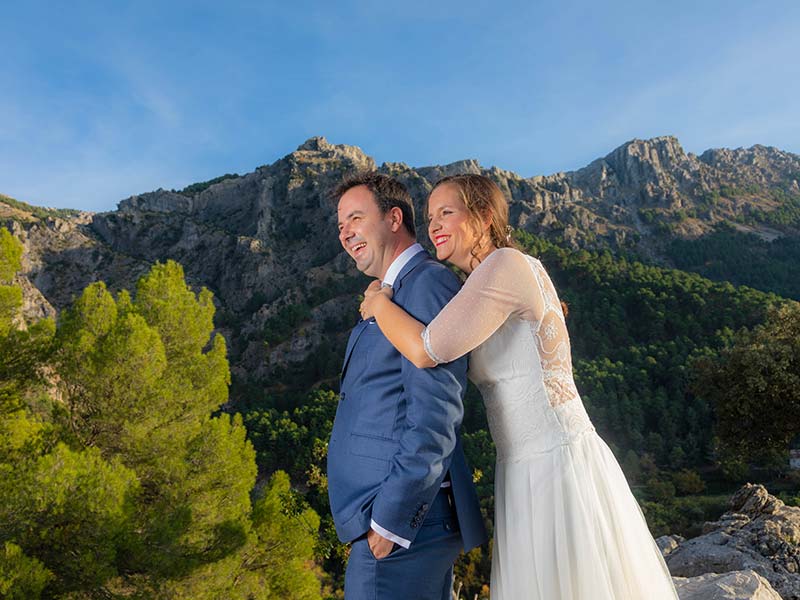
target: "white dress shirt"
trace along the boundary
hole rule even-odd
[[[393,286],[396,279],[399,274],[411,258],[425,249],[418,243],[414,243],[403,251],[390,265],[382,281],[382,285]]]

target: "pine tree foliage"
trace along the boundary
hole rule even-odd
[[[134,298],[124,291],[114,297],[101,282],[90,285],[61,318],[57,331],[49,321],[22,329],[16,323],[18,303],[8,302],[0,324],[0,399],[0,539],[5,545],[0,555],[0,596],[12,598],[171,598],[214,599],[319,598],[320,584],[313,570],[313,548],[319,521],[315,512],[292,501],[287,476],[277,472],[263,493],[255,493],[257,471],[254,453],[240,416],[218,412],[226,401],[230,378],[224,338],[213,333],[214,298],[206,289],[196,294],[187,286],[180,264],[157,264],[139,281]],[[19,243],[0,229],[0,283],[10,289],[14,271],[19,268]]]
[[[0,597],[9,600],[29,600],[33,598],[39,598],[47,584],[53,579],[52,573],[37,559],[26,556],[18,545],[6,541],[0,553]]]
[[[788,463],[786,456],[789,446],[800,433],[800,303],[791,302],[771,312],[765,323],[750,330],[742,330],[735,337],[733,342],[718,355],[706,355],[695,362],[693,372],[693,387],[699,395],[712,402],[717,414],[716,431],[719,441],[719,451],[734,467],[737,462],[763,461],[785,468]]]
[[[12,285],[12,281],[21,264],[22,244],[4,228],[0,228],[0,336],[5,335],[10,331],[13,321],[22,302],[22,293],[20,287]]]
[[[124,538],[128,533],[138,485],[135,474],[117,461],[104,461],[97,449],[73,450],[60,443],[54,450],[37,458],[15,475],[15,485],[2,489],[3,507],[0,511],[4,537],[12,539],[56,575],[54,589],[62,593],[97,588],[115,574],[120,552],[124,545]]]

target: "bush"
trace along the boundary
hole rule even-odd
[[[694,495],[702,493],[706,487],[705,483],[696,471],[684,469],[683,470],[672,474],[672,480],[675,486],[677,493],[681,495]]]
[[[676,491],[675,487],[671,481],[656,479],[658,478],[652,478],[646,482],[646,495],[652,500],[661,502],[673,499],[675,496]]]

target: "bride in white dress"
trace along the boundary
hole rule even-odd
[[[592,427],[573,380],[570,344],[560,300],[541,262],[513,248],[507,236],[508,206],[500,190],[490,179],[475,174],[446,177],[433,188],[428,203],[429,233],[439,260],[447,260],[469,275],[462,289],[426,328],[391,301],[391,291],[374,282],[367,291],[361,309],[365,317],[374,316],[386,337],[416,366],[423,368],[453,360],[471,351],[469,376],[483,395],[491,433],[498,453],[495,481],[495,533],[490,592],[493,600],[674,600],[678,598],[668,571],[614,455]]]

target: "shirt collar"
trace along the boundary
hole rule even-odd
[[[383,284],[393,286],[398,275],[409,260],[425,249],[418,243],[414,243],[402,252],[390,265],[382,282]]]

